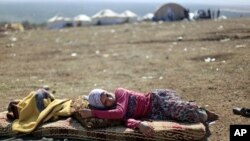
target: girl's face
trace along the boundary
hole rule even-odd
[[[114,94],[110,93],[106,91],[102,93],[101,96],[101,101],[104,106],[108,108],[111,107],[113,107],[115,104],[115,99]]]

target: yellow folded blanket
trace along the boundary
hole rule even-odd
[[[59,116],[69,116],[72,114],[71,111],[71,104],[72,100],[68,99],[54,99],[53,95],[50,95],[50,98],[43,99],[43,104],[45,109],[41,111],[38,109],[36,101],[36,92],[31,92],[31,93],[18,103],[17,107],[18,107],[19,118],[14,121],[13,122],[12,127],[12,131],[15,132],[29,133],[33,131],[37,126],[47,121],[52,118],[56,118]]]

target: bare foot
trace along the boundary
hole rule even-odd
[[[208,110],[206,110],[207,115],[208,119],[207,117],[207,122],[211,122],[215,121],[219,119],[219,116],[215,113]]]

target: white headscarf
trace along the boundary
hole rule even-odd
[[[95,107],[98,108],[103,108],[106,107],[102,104],[101,99],[101,94],[106,90],[100,89],[94,89],[89,93],[88,97],[88,101],[90,105]]]

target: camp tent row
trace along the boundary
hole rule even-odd
[[[52,28],[53,29],[58,28],[58,29],[69,26],[75,26],[96,25],[108,25],[126,23],[131,23],[141,21],[157,21],[155,22],[162,21],[168,22],[171,21],[177,21],[187,19],[192,20],[195,15],[196,14],[190,13],[187,9],[180,5],[175,3],[168,3],[163,5],[162,5],[153,13],[149,13],[142,17],[137,16],[136,14],[128,10],[124,11],[123,13],[119,14],[109,9],[102,10],[91,17],[89,17],[86,15],[80,15],[76,16],[73,20],[59,16],[56,16],[48,20],[47,25],[48,28]]]
[[[95,25],[108,25],[113,24],[128,23],[137,22],[139,19],[139,17],[134,13],[128,10],[124,11],[123,13],[119,14],[109,9],[104,9],[106,10],[102,10],[91,17],[88,16],[83,14],[77,16],[72,19],[74,20],[72,20],[69,18],[65,18],[61,16],[55,16],[48,20],[47,23],[47,27],[51,29],[59,29],[68,26],[76,26]]]
[[[188,18],[188,12],[185,8],[178,4],[174,3],[169,3],[161,6],[153,13],[149,13],[142,17],[137,16],[136,14],[128,10],[124,11],[123,13],[119,14],[109,9],[102,10],[91,17],[89,17],[86,15],[79,15],[74,18],[71,22],[72,26],[91,25],[108,25],[113,24],[128,23],[147,20],[145,21],[172,21],[181,20],[187,18]],[[68,18],[64,18],[60,16],[56,16],[48,20],[48,27],[51,28],[60,28],[63,26],[69,26],[70,22]]]

